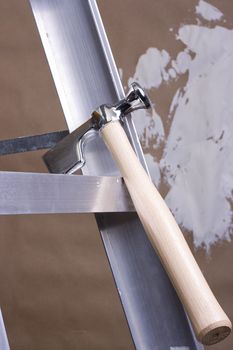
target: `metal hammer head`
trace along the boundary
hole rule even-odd
[[[63,139],[53,148],[46,153],[43,158],[50,172],[55,173],[67,173],[71,174],[83,166],[85,162],[83,155],[83,138],[86,133],[92,130],[99,130],[105,125],[110,122],[117,121],[123,122],[125,116],[134,111],[140,109],[145,109],[150,107],[150,101],[144,90],[142,89],[140,85],[134,82],[131,86],[127,95],[125,98],[112,105],[104,104],[91,113],[91,118],[77,129]]]
[[[138,83],[134,82],[131,86],[125,98],[112,105],[107,105],[109,104],[102,105],[96,110],[92,114],[92,118],[93,124],[95,128],[99,129],[109,122],[117,120],[123,121],[123,119],[127,114],[131,113],[136,110],[141,109],[145,109],[150,107],[150,101],[144,90],[142,88]]]

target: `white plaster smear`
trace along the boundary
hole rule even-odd
[[[205,19],[210,21],[211,20],[218,20],[222,18],[223,14],[221,11],[212,5],[203,0],[200,0],[198,6],[196,6],[196,13],[200,15]]]
[[[148,115],[134,118],[142,143],[147,148],[150,144],[155,149],[164,140],[166,144],[162,158],[159,163],[155,158],[147,156],[153,179],[157,185],[160,180],[160,168],[165,173],[170,189],[165,199],[175,216],[177,221],[187,229],[193,232],[194,242],[196,247],[204,245],[207,249],[219,239],[230,239],[230,233],[232,229],[232,212],[229,200],[233,200],[233,100],[232,96],[233,88],[233,70],[232,66],[233,58],[233,30],[218,26],[211,28],[195,25],[185,25],[180,28],[177,39],[186,45],[186,49],[178,54],[176,59],[170,60],[170,56],[167,52],[151,48],[139,59],[134,78],[146,88],[159,87],[169,74],[170,80],[188,71],[188,80],[183,89],[177,90],[171,103],[169,115],[173,117],[169,134],[165,141],[162,120],[159,115],[153,110],[152,116]],[[166,68],[169,62],[173,67],[168,69]],[[189,55],[190,50],[194,55],[194,59]],[[176,72],[169,73],[171,69]]]
[[[145,159],[148,167],[150,171],[151,179],[156,186],[159,186],[161,178],[161,173],[159,165],[156,161],[154,157],[149,153],[146,153],[145,155]]]
[[[207,248],[219,238],[228,240],[232,221],[232,212],[228,198],[232,198],[233,178],[233,159],[232,155],[233,143],[233,101],[232,97],[233,81],[233,71],[232,66],[233,54],[232,50],[233,44],[233,31],[218,26],[213,29],[189,25],[182,27],[179,31],[179,39],[197,54],[190,65],[188,80],[184,94],[178,97],[177,106],[165,149],[164,156],[161,162],[167,169],[167,180],[171,187],[166,199],[168,204],[174,213],[178,222],[193,232],[195,245],[199,246],[204,243]]]
[[[155,107],[152,107],[152,111],[148,112],[144,110],[138,110],[134,112],[134,123],[136,127],[137,131],[140,136],[141,143],[143,144],[144,148],[148,148],[151,147],[155,149],[159,147],[161,142],[163,141],[165,136],[163,124],[161,118],[156,112],[154,108]]]
[[[139,59],[133,79],[131,77],[128,82],[130,86],[132,81],[140,82],[141,85],[148,89],[155,87],[156,88],[160,86],[162,80],[168,80],[169,76],[165,69],[170,59],[169,54],[164,50],[160,51],[156,48],[148,48],[145,54],[142,55]]]

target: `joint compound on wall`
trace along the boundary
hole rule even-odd
[[[200,0],[198,6],[196,6],[196,13],[200,15],[205,19],[210,21],[213,20],[219,20],[222,18],[223,14],[222,12],[217,9],[217,8],[203,0]]]
[[[182,42],[186,47],[173,59],[167,51],[150,48],[139,58],[134,77],[129,79],[129,83],[134,80],[139,82],[145,89],[159,88],[164,82],[169,83],[186,73],[187,79],[185,85],[177,90],[171,102],[168,118],[171,124],[165,137],[162,119],[153,107],[152,113],[142,117],[136,115],[134,119],[142,144],[147,154],[146,156],[153,180],[159,186],[161,179],[161,171],[169,187],[165,200],[175,216],[178,223],[193,233],[195,247],[203,246],[207,249],[219,239],[225,239],[229,240],[232,228],[232,212],[231,208],[233,183],[233,99],[232,95],[233,87],[233,30],[217,25],[213,27],[194,25],[182,25],[174,39]],[[219,10],[206,2],[201,0],[196,8],[196,13],[206,20],[213,21],[220,20],[223,15]],[[150,150],[155,150],[162,146],[162,156],[156,160]]]

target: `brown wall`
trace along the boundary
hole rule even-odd
[[[94,220],[91,215],[41,215],[30,216],[0,217],[0,302],[9,338],[10,345],[13,350],[92,349],[133,349],[126,323]],[[27,0],[0,0],[0,139],[44,132],[66,128],[63,116],[31,12]],[[179,25],[187,12],[187,3],[194,4],[193,0],[176,2],[179,6],[174,7],[172,1],[134,0],[99,0],[99,4],[117,63],[124,71],[125,77],[132,75],[138,58],[148,47],[169,48],[173,45],[167,33],[167,27]],[[233,248],[232,243],[225,242],[214,247],[209,258],[202,249],[194,253],[213,289],[229,315],[233,316],[232,296],[233,286],[231,269]],[[39,153],[0,157],[0,169],[20,171],[46,171]],[[211,2],[223,8],[226,13],[232,13],[231,1],[216,0]],[[225,342],[212,348],[216,350],[229,350],[233,347],[232,336]],[[162,93],[154,98],[160,98],[160,110],[165,113],[168,106],[168,97]]]

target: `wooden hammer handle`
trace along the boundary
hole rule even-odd
[[[198,340],[204,344],[208,345],[216,343],[225,338],[231,331],[231,322],[221,307],[213,294],[193,256],[186,241],[173,216],[158,191],[153,184],[136,156],[122,127],[118,121],[114,121],[105,125],[101,130],[103,138],[119,168],[123,177],[137,212],[150,241],[157,252],[164,266],[191,321]]]

